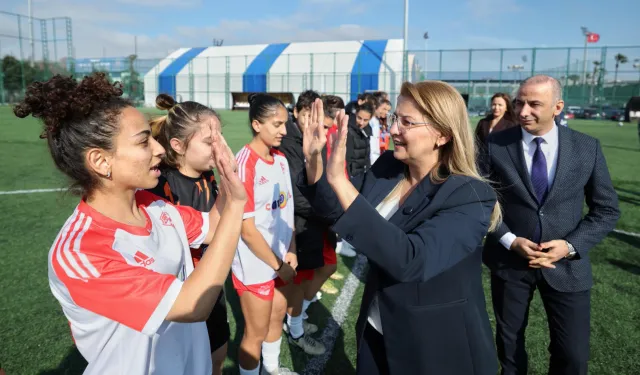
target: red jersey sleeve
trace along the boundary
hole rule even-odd
[[[256,208],[255,205],[254,193],[255,181],[255,170],[257,159],[246,146],[238,153],[237,158],[238,172],[240,180],[243,182],[247,195],[247,201],[245,205],[243,219],[254,217]]]
[[[209,216],[208,212],[202,212],[188,206],[174,205],[163,197],[155,195],[151,192],[143,190],[136,191],[136,201],[140,204],[148,206],[159,200],[176,209],[182,220],[184,225],[189,246],[193,248],[197,248],[201,246],[209,230]]]
[[[200,211],[188,206],[174,206],[178,212],[184,224],[188,241],[191,248],[197,248],[201,246],[207,235],[209,230],[209,213]]]
[[[127,255],[113,249],[117,241],[112,234],[104,234],[96,230],[87,230],[91,223],[90,218],[78,216],[74,221],[65,227],[54,244],[50,259],[50,286],[55,295],[69,301],[82,308],[117,322],[150,336],[154,335],[165,319],[182,288],[182,282],[173,275],[158,273],[138,265],[138,262],[153,261],[152,256],[138,251],[133,255]]]

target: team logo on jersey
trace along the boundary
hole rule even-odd
[[[278,208],[283,209],[286,207],[288,201],[291,197],[291,194],[286,192],[280,191],[279,195],[277,200],[274,200],[271,204],[267,204],[266,207],[267,211],[278,209]]]
[[[134,254],[134,258],[138,264],[144,267],[148,267],[149,266],[155,262],[155,259],[152,257],[150,257],[143,253],[139,251],[138,251]]]
[[[170,216],[167,212],[163,212],[160,217],[160,219],[163,225],[168,226],[173,226],[173,224]]]

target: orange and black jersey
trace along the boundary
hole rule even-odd
[[[213,171],[203,173],[200,177],[196,178],[189,177],[184,175],[175,169],[169,168],[161,169],[161,174],[158,185],[149,191],[168,200],[175,205],[188,206],[202,212],[209,212],[213,206],[218,195],[218,190],[217,185]],[[200,249],[192,249],[191,254],[196,266],[207,246],[203,245]]]
[[[162,168],[158,184],[151,192],[168,200],[176,206],[189,206],[201,212],[208,212],[212,209],[219,192],[213,171],[205,172],[198,178],[189,177],[172,168]],[[230,339],[230,330],[228,322],[225,295],[222,289],[206,323],[209,337],[210,348],[212,352],[223,346]],[[208,246],[203,244],[199,249],[190,249],[194,266],[197,266]]]
[[[194,178],[186,176],[174,169],[162,169],[158,185],[151,192],[168,200],[175,205],[189,206],[203,212],[209,212],[213,206],[218,193],[217,185],[213,171],[203,173],[199,178]]]

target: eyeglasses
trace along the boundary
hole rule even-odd
[[[391,127],[394,123],[398,122],[398,128],[401,130],[407,130],[411,128],[431,125],[430,123],[424,122],[413,122],[405,120],[404,120],[396,114],[394,113],[395,114],[390,114],[388,117],[388,123]]]

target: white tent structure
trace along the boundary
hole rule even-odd
[[[212,47],[206,48],[181,48],[162,60],[144,76],[145,104],[153,107],[158,93],[168,93],[180,101],[193,100],[217,109],[230,109],[232,105],[231,92],[291,92],[295,96],[307,89],[313,89],[321,93],[340,95],[347,103],[362,92],[380,90],[397,93],[402,82],[403,58],[402,39],[387,40],[370,40],[331,42],[291,43]],[[414,55],[408,54],[409,79],[415,80]]]

